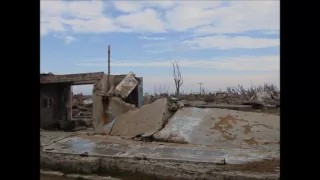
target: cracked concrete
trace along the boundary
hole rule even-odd
[[[239,179],[278,179],[280,173],[274,170],[280,166],[276,163],[267,168],[266,172],[260,172],[245,168],[247,163],[254,162],[258,162],[264,159],[277,159],[279,156],[279,152],[263,152],[258,150],[250,149],[224,148],[224,149],[211,147],[170,144],[164,143],[145,143],[122,140],[114,137],[102,136],[104,137],[95,136],[75,135],[71,137],[63,138],[50,145],[45,145],[41,151],[41,168],[71,173],[88,174],[98,174],[117,175],[121,174],[126,177],[120,179],[129,179],[134,174],[140,173],[144,176],[149,176],[155,178],[207,179],[224,179],[228,178]],[[221,162],[224,158],[227,164],[222,165]],[[43,138],[49,135],[45,136],[46,132],[41,132]]]
[[[210,109],[204,109],[187,107],[189,108],[184,108],[178,111],[169,120],[165,127],[154,135],[155,138],[163,141],[185,143],[210,146],[230,148],[247,148],[260,149],[264,151],[278,151],[280,148],[280,116],[260,113],[247,112],[223,109],[218,109],[214,108]]]

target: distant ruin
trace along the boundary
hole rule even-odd
[[[66,129],[73,123],[72,114],[72,85],[80,85],[93,84],[92,96],[93,108],[93,128],[97,129],[99,125],[103,127],[103,125],[108,123],[112,120],[107,113],[108,105],[108,96],[107,94],[111,86],[115,86],[123,80],[126,75],[110,75],[108,84],[108,75],[103,72],[95,72],[91,73],[70,74],[60,75],[55,75],[51,73],[45,74],[40,74],[40,127],[44,129],[50,128],[55,121],[60,124],[62,129]],[[139,82],[139,83],[124,101],[128,103],[133,104],[137,107],[143,105],[143,96],[142,77],[136,78]]]

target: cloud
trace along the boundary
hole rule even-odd
[[[164,40],[167,38],[163,37],[154,37],[142,36],[138,36],[139,39],[150,40],[157,40],[155,41],[160,40]]]
[[[123,15],[117,18],[116,19],[116,24],[120,25],[124,27],[127,27],[135,31],[142,32],[165,32],[165,30],[164,23],[160,20],[159,15],[155,10],[151,9],[145,9],[145,10],[141,12],[133,13],[127,15]]]
[[[146,8],[150,8],[150,7],[154,8],[156,7],[161,9],[163,9],[161,10],[170,8],[176,4],[178,4],[174,1],[115,1],[114,0],[113,5],[117,10],[127,13],[131,13],[141,11]]]
[[[209,24],[213,22],[215,12],[214,8],[218,7],[221,3],[222,2],[216,1],[198,1],[196,2],[180,2],[178,6],[171,10],[166,12],[167,27],[174,30],[179,31],[183,31],[203,25],[205,25]]]
[[[48,1],[40,0],[40,11],[41,33],[42,36],[46,35],[51,32],[58,32],[67,31],[67,25],[74,25],[72,24],[65,23],[65,20],[68,19],[78,20],[78,22],[90,19],[102,18],[104,17],[103,10],[103,1],[79,1],[75,2],[57,1]],[[89,26],[91,25],[93,24],[89,24]]]
[[[212,34],[216,33],[220,34],[229,33],[237,33],[250,31],[255,30],[280,30],[280,1],[245,1],[247,2],[239,1],[231,1],[228,6],[221,7],[215,10],[211,17],[213,18],[212,24],[207,25],[199,27],[195,30],[196,33],[203,34]]]
[[[271,30],[269,31],[264,31],[264,34],[269,34],[273,35],[280,34],[280,30]]]
[[[67,45],[74,41],[78,40],[72,36],[65,36],[53,35],[53,37],[64,40],[65,44]]]
[[[243,71],[280,71],[280,55],[274,55],[272,56],[260,56],[256,57],[252,56],[232,57],[227,57],[213,58],[209,60],[194,59],[190,60],[186,60],[180,59],[181,60],[161,61],[155,61],[151,62],[149,61],[145,62],[133,61],[123,61],[117,60],[117,62],[111,62],[111,67],[168,67],[172,68],[172,62],[177,61],[180,67],[204,68],[209,68],[222,70]],[[103,67],[103,66],[107,67],[107,62],[80,62],[76,64],[76,66]]]
[[[105,33],[117,31],[122,32],[129,31],[124,28],[119,27],[116,25],[114,23],[113,19],[104,17],[100,18],[98,18],[87,20],[79,19],[63,20],[62,22],[66,25],[67,25],[71,26],[71,30],[76,33]]]
[[[188,1],[91,1],[49,1],[41,0],[41,35],[43,36],[53,32],[57,32],[68,31],[76,33],[99,33],[122,32],[149,32],[153,33],[175,31],[179,31],[183,32],[190,31],[197,34],[214,34],[237,33],[255,30],[265,30],[272,31],[280,29],[280,10],[279,1],[205,1],[198,1],[194,2]],[[115,13],[114,9],[122,13]]]
[[[280,45],[280,40],[278,39],[257,38],[254,38],[246,36],[239,36],[235,37],[225,36],[209,36],[205,37],[195,38],[192,40],[183,41],[184,44],[186,44],[197,47],[198,48],[210,48],[223,49],[244,48],[258,48],[275,47]]]

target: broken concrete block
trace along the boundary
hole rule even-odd
[[[226,93],[217,93],[216,96],[217,99],[222,99],[227,97],[229,95]]]
[[[109,114],[109,120],[114,119],[114,117],[121,115],[127,112],[136,108],[136,106],[135,105],[124,102],[121,98],[117,97],[110,97],[109,100],[110,101],[109,104],[107,111],[108,116]]]
[[[168,105],[168,101],[165,97],[157,100],[151,104],[148,104],[136,109],[115,117],[115,123],[110,134],[116,136],[129,136],[134,137],[140,135],[143,137],[151,136],[152,135],[162,128],[165,122],[170,116]]]
[[[261,91],[263,92],[258,92],[253,96],[252,96],[250,100],[256,102],[256,103],[265,104],[266,99],[267,100],[269,100],[273,97],[271,97],[271,93],[269,92]]]
[[[176,103],[172,103],[174,104],[171,104],[170,110],[175,112],[176,111],[178,110],[178,105]]]
[[[219,147],[241,148],[245,145],[254,148],[259,147],[268,149],[279,148],[279,144],[273,142],[279,142],[280,138],[280,133],[279,129],[280,123],[280,116],[267,114],[247,112],[223,109],[203,109],[188,107],[177,111],[169,120],[165,127],[160,131],[153,135],[154,138],[163,141],[194,144],[199,145],[205,145]]]
[[[194,100],[196,101],[189,101],[185,103],[184,102],[185,106],[191,107],[195,107],[200,105],[204,105],[207,103],[204,101]]]
[[[177,104],[179,109],[184,107],[184,104],[180,101],[178,101]]]
[[[117,95],[121,96],[121,98],[126,98],[133,90],[138,84],[138,80],[136,79],[135,78],[135,74],[131,72],[116,86],[116,88],[114,90]]]

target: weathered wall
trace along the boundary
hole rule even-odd
[[[67,107],[68,87],[70,87],[70,85],[61,83],[57,84],[58,83],[54,83],[50,84],[40,84],[40,124],[41,128],[48,128],[54,121],[58,121],[63,119],[67,120]],[[52,107],[44,107],[45,99],[46,98],[52,98]]]
[[[104,73],[102,72],[96,72],[92,73],[85,73],[75,74],[57,75],[40,75],[40,83],[61,83],[68,82],[74,84],[92,84],[98,81],[103,77]]]
[[[111,98],[110,99],[109,106],[109,110],[110,114],[108,114],[109,118],[108,117],[109,121],[108,123],[112,121],[116,115],[117,116],[118,116],[136,108],[136,106],[132,104],[126,103],[121,100],[121,98],[117,97],[113,97]]]
[[[93,126],[95,133],[99,133],[103,132],[104,125],[112,121],[115,116],[122,114],[130,110],[135,108],[135,107],[128,104],[119,102],[119,101],[114,99],[110,101],[109,105],[107,104],[107,101],[104,101],[102,96],[98,95],[100,91],[107,93],[109,89],[108,84],[108,75],[104,74],[101,79],[99,84],[96,89],[93,90],[92,98],[93,102]],[[141,104],[138,97],[139,93],[143,92],[142,88],[143,89],[142,85],[140,85],[140,92],[138,89],[138,85],[135,89],[125,100],[127,102],[137,105],[137,106]],[[126,76],[127,75],[110,75],[110,86],[115,86],[119,84]],[[108,115],[107,110],[108,109],[105,109],[109,106],[112,111],[108,112],[113,114],[112,115]]]

